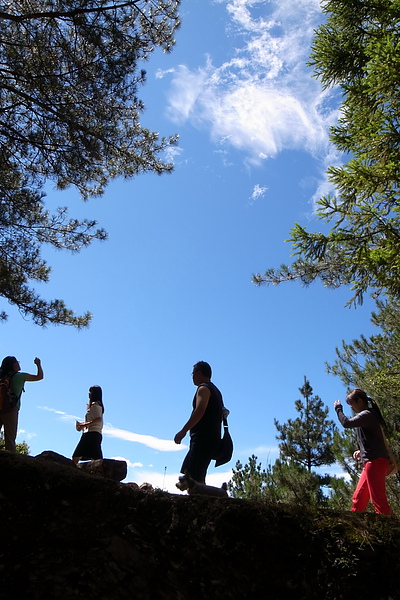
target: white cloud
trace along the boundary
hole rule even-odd
[[[150,483],[155,488],[161,489],[170,493],[179,494],[185,494],[188,492],[182,492],[175,486],[181,473],[174,473],[170,474],[141,470],[129,469],[127,477],[123,482],[134,482],[140,485],[143,483]],[[206,483],[219,488],[224,482],[228,482],[232,477],[232,470],[222,472],[212,472],[206,476]]]
[[[134,468],[143,467],[143,464],[139,462],[132,462],[128,459],[124,457],[119,456],[115,456],[111,458],[114,460],[121,461],[125,461],[127,464],[128,468]]]
[[[253,189],[250,200],[252,205],[255,201],[264,196],[268,188],[264,186],[260,186],[259,184],[256,184]]]
[[[81,417],[80,417],[66,413],[63,411],[57,410],[53,408],[45,406],[38,406],[39,409],[44,411],[51,412],[57,415],[63,420],[67,421],[71,421],[81,420]]]
[[[173,440],[164,440],[148,435],[139,434],[125,430],[116,428],[110,424],[106,424],[103,428],[103,434],[106,435],[128,441],[139,443],[159,451],[181,451],[189,448],[184,444],[177,445]],[[37,408],[56,414],[63,420],[73,422],[71,421],[80,420],[80,418],[46,406],[40,406]]]
[[[168,113],[171,119],[177,123],[188,121],[196,127],[208,127],[212,139],[217,142],[223,138],[232,146],[247,153],[251,163],[259,163],[267,157],[273,156],[285,149],[303,149],[314,155],[324,154],[328,147],[328,127],[336,113],[329,106],[329,93],[322,91],[319,83],[311,77],[311,70],[306,65],[315,28],[322,21],[321,12],[318,0],[300,0],[294,3],[290,0],[278,0],[267,3],[263,0],[233,0],[226,3],[229,36],[234,36],[235,46],[230,59],[223,64],[215,65],[212,57],[208,56],[204,65],[196,68],[180,65],[173,71],[169,99]]]
[[[232,469],[228,471],[222,472],[218,472],[218,471],[210,473],[207,475],[206,480],[207,485],[211,485],[217,487],[221,487],[223,483],[228,483],[232,477],[233,474]]]
[[[188,68],[182,65],[174,71],[173,78],[173,90],[169,97],[169,107],[168,112],[173,121],[180,122],[184,121],[190,117],[194,107],[206,84],[207,70],[199,70],[196,72],[190,72]]]
[[[153,436],[134,433],[126,430],[115,428],[111,425],[107,424],[103,429],[103,435],[107,435],[111,437],[115,437],[127,441],[139,443],[159,451],[180,451],[188,448],[186,445],[182,444],[177,445],[173,440],[165,440],[157,438]]]
[[[23,437],[29,440],[33,439],[33,438],[37,437],[38,434],[34,433],[25,431],[27,430],[22,429],[18,429],[17,433],[17,437]]]
[[[165,161],[169,163],[175,163],[177,158],[181,155],[183,151],[181,147],[175,146],[169,146],[165,149],[164,153],[165,157]]]
[[[169,69],[164,69],[166,70],[161,69],[157,69],[156,73],[155,74],[156,79],[163,79],[167,74],[175,72],[174,71],[173,67]]]

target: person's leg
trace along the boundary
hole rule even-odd
[[[356,512],[364,512],[367,507],[370,497],[370,492],[367,479],[366,470],[366,465],[369,463],[365,463],[364,467],[355,490],[352,499],[352,504],[351,511]]]
[[[212,459],[207,456],[198,457],[198,458],[195,462],[194,475],[192,475],[193,479],[197,482],[202,484],[206,484],[206,476],[207,470]]]
[[[190,447],[181,467],[181,471],[183,474],[187,474],[198,483],[205,484],[205,481],[207,470],[212,459],[209,452],[208,448],[204,445],[196,441],[191,440]]]
[[[389,465],[389,460],[382,458],[378,458],[366,463],[366,475],[370,492],[370,497],[376,513],[380,514],[391,515],[391,509],[387,501],[386,488],[386,475]]]
[[[88,433],[83,433],[81,436],[80,440],[77,445],[73,453],[72,458],[73,462],[76,464],[81,460],[84,455],[85,443],[85,437]]]
[[[183,474],[189,474],[193,478],[192,472],[196,471],[196,463],[195,465],[196,457],[196,451],[195,444],[192,437],[190,441],[189,449],[183,461],[180,472]]]
[[[99,432],[93,432],[93,446],[92,459],[103,459],[103,455],[101,446],[102,442],[102,434]]]
[[[18,423],[18,410],[15,406],[13,409],[3,414],[2,418],[4,426],[5,450],[6,450],[12,453],[16,453],[16,447],[15,442],[17,433]]]

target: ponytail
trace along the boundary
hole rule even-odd
[[[387,428],[387,426],[384,418],[383,417],[379,407],[375,400],[374,401],[371,397],[367,397],[368,402],[371,406],[372,409],[378,416],[385,431]]]

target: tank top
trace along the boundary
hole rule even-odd
[[[211,382],[206,383],[202,383],[199,387],[204,386],[208,388],[211,393],[205,413],[198,423],[190,430],[190,435],[206,437],[210,439],[221,439],[221,419],[223,404],[222,394],[216,386]],[[194,396],[192,405],[194,410],[196,406],[196,393]]]

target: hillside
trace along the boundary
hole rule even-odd
[[[318,512],[267,505],[243,500],[169,494],[161,491],[145,492],[111,480],[83,473],[74,467],[37,458],[0,452],[1,549],[0,554],[0,599],[59,600],[85,599],[108,600],[194,600],[333,599],[400,600],[400,523],[395,519],[368,514],[360,515],[322,510]]]

